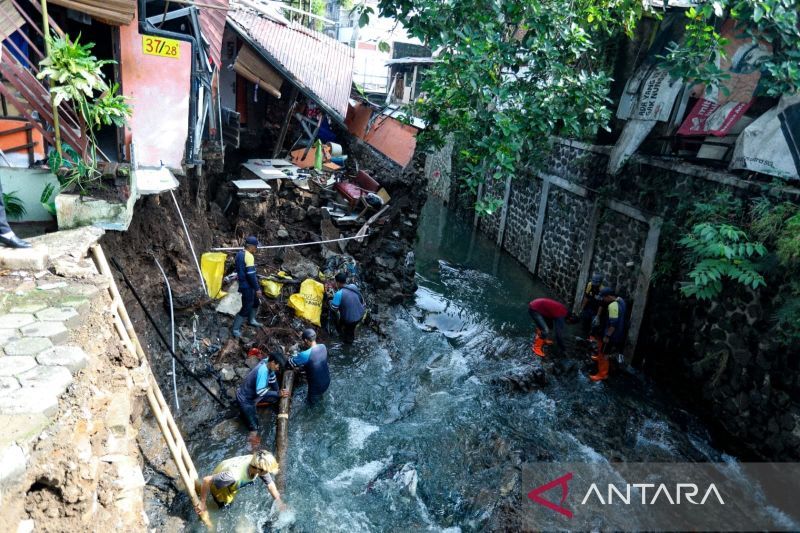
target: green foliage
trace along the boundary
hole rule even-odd
[[[119,93],[119,84],[108,85],[101,69],[105,65],[115,63],[109,60],[100,60],[90,53],[95,43],[79,44],[80,35],[73,41],[66,35],[49,37],[49,54],[40,63],[39,79],[47,78],[55,105],[71,101],[82,120],[82,124],[90,139],[87,153],[82,155],[66,144],[62,146],[62,155],[54,151],[48,156],[48,164],[52,172],[58,176],[64,189],[74,184],[83,192],[87,183],[100,177],[97,168],[95,130],[104,125],[124,126],[131,114],[131,107]]]
[[[479,216],[489,216],[493,214],[502,207],[503,201],[501,198],[491,197],[482,199],[476,202],[475,206],[475,210]]]
[[[774,204],[767,198],[762,198],[754,205],[753,214],[752,228],[755,235],[761,240],[774,242],[775,251],[781,266],[787,269],[795,269],[800,268],[800,206],[789,202]]]
[[[705,83],[717,87],[724,78],[713,64],[714,55],[722,52],[725,41],[714,29],[714,21],[722,16],[726,10],[737,23],[737,30],[755,40],[764,40],[772,45],[774,54],[763,63],[763,77],[758,90],[769,96],[779,96],[783,94],[797,94],[800,90],[800,16],[798,12],[800,4],[797,0],[704,0],[695,8],[691,8],[687,13],[690,17],[685,41],[680,46],[674,43],[664,60],[673,75],[683,77],[688,81]]]
[[[59,191],[53,183],[47,183],[44,188],[40,197],[40,201],[41,205],[45,208],[47,212],[53,216],[56,216],[55,199]]]
[[[27,214],[27,211],[21,199],[16,194],[16,190],[8,193],[3,193],[3,201],[7,217],[13,220],[19,220]]]
[[[767,251],[763,243],[750,241],[746,233],[739,228],[729,224],[699,223],[692,228],[690,233],[680,240],[679,244],[685,249],[685,263],[692,268],[688,274],[691,281],[683,284],[680,290],[684,296],[692,296],[705,300],[718,296],[723,289],[723,280],[728,279],[755,289],[766,285],[764,278],[758,271],[758,266],[750,259],[765,255]]]

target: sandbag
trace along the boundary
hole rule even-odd
[[[279,282],[266,279],[262,279],[260,282],[264,295],[273,298],[278,298],[280,295],[284,284]],[[282,271],[277,273],[277,277],[286,279],[291,280],[292,278]]]
[[[227,293],[222,290],[222,285],[227,254],[220,252],[208,252],[201,255],[201,271],[207,288],[208,294],[211,298],[216,299],[224,297]]]
[[[288,304],[290,308],[294,309],[296,316],[306,320],[314,325],[321,326],[320,320],[321,316],[324,291],[324,287],[322,283],[312,279],[305,279],[300,286],[300,292],[290,296]]]

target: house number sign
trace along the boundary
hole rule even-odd
[[[153,55],[172,58],[179,58],[180,48],[180,41],[161,37],[147,35],[143,35],[142,40],[143,52],[148,55]]]

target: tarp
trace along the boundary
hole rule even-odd
[[[741,169],[758,172],[791,180],[800,180],[798,173],[800,166],[800,96],[788,96],[784,95],[777,106],[766,112],[745,129],[737,140],[730,169]]]

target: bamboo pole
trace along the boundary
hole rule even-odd
[[[50,101],[53,112],[54,137],[56,150],[60,158],[62,155],[62,151],[59,118],[58,107],[55,103],[55,96],[48,86],[48,91],[50,95]],[[46,54],[49,57],[51,51],[50,42],[50,31],[49,18],[47,4],[47,0],[41,0],[41,8],[43,23],[43,28]]]
[[[288,419],[291,402],[291,396],[293,388],[294,374],[294,370],[285,370],[283,375],[282,390],[285,389],[289,391],[289,396],[280,399],[278,413],[276,422],[275,453],[280,469],[275,481],[279,492],[283,493],[286,483],[285,475],[286,471],[286,452],[288,448]]]
[[[148,387],[146,393],[149,405],[157,422],[178,470],[186,491],[195,508],[199,505],[200,500],[195,487],[195,483],[199,478],[185,443],[149,365],[115,282],[104,254],[100,245],[93,245],[92,250],[97,268],[109,281],[108,290],[112,299],[112,306],[118,333],[126,347],[139,357],[140,362],[147,372],[148,376]],[[199,517],[210,531],[214,530],[207,510]]]

